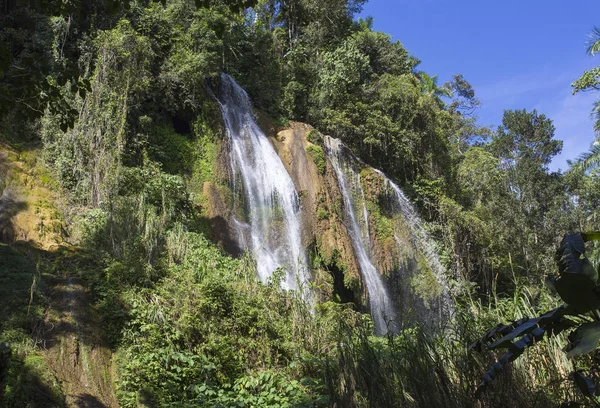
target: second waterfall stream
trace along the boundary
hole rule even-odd
[[[373,321],[375,334],[383,335],[389,330],[395,331],[396,322],[395,309],[379,272],[372,262],[369,254],[370,244],[368,216],[359,174],[349,161],[344,158],[343,143],[338,139],[326,137],[325,142],[326,148],[337,177],[338,183],[343,199],[346,219],[345,223],[349,233],[357,260],[367,288],[369,299],[369,304]]]

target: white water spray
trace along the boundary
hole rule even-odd
[[[428,265],[430,267],[442,289],[442,295],[440,298],[440,314],[447,316],[453,309],[448,291],[449,286],[447,281],[445,269],[440,262],[437,248],[424,227],[421,219],[417,214],[412,204],[404,194],[401,189],[382,172],[380,170],[372,169],[384,179],[386,185],[390,187],[393,193],[392,202],[394,212],[402,214],[405,221],[412,232],[413,246],[421,251],[425,257]],[[399,247],[402,246],[398,237],[394,231],[396,243]]]
[[[282,285],[286,289],[299,289],[297,283],[301,283],[306,294],[309,275],[307,268],[307,257],[301,242],[301,220],[299,200],[292,180],[271,143],[255,121],[250,100],[245,91],[229,75],[221,74],[221,89],[219,101],[224,122],[231,146],[230,160],[233,176],[233,188],[235,193],[241,193],[244,197],[247,222],[237,219],[233,219],[233,225],[242,248],[251,250],[256,258],[258,274],[262,281],[266,282],[277,268],[284,268],[286,273]]]

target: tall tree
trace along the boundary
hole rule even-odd
[[[559,204],[564,194],[564,189],[560,183],[561,175],[557,173],[550,173],[548,167],[551,161],[562,149],[562,141],[553,139],[555,129],[550,119],[534,110],[530,112],[523,110],[506,110],[501,125],[493,137],[490,147],[492,152],[500,161],[500,166],[504,173],[504,186],[508,195],[504,203],[503,210],[498,212],[498,221],[505,226],[501,239],[505,240],[513,258],[517,256],[522,257],[517,264],[523,265],[527,271],[535,270],[539,271],[542,266],[540,256],[546,248],[551,247],[554,234],[549,230],[547,217],[554,206]]]

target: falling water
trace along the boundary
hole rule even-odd
[[[340,140],[325,136],[325,144],[327,153],[335,171],[340,190],[343,196],[346,218],[346,225],[362,275],[368,291],[370,308],[376,334],[381,335],[385,334],[389,329],[395,331],[396,320],[394,308],[381,277],[370,257],[370,242],[368,232],[368,216],[359,174],[350,161],[344,157],[343,146]],[[362,219],[358,220],[356,206],[353,197],[358,197],[361,203]]]
[[[221,74],[222,86],[219,101],[225,126],[231,147],[230,160],[233,176],[233,188],[235,193],[243,193],[247,218],[247,222],[235,218],[233,224],[242,247],[251,250],[256,258],[258,274],[265,283],[277,268],[284,268],[286,272],[282,285],[285,289],[297,289],[299,282],[305,291],[308,280],[307,259],[301,240],[301,224],[299,199],[291,178],[267,137],[260,129],[254,118],[251,102],[245,91],[229,75]]]
[[[452,311],[452,306],[448,292],[448,286],[445,270],[440,262],[437,249],[424,227],[421,219],[415,211],[411,203],[399,187],[382,172],[380,170],[374,169],[384,180],[386,184],[393,191],[392,204],[394,212],[402,214],[404,220],[410,228],[415,245],[424,255],[428,264],[442,288],[442,295],[440,298],[440,314],[446,316]],[[398,237],[395,232],[394,234],[397,246],[403,246]]]

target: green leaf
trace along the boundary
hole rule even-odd
[[[567,351],[567,357],[570,358],[588,354],[596,349],[600,340],[600,322],[591,322],[583,324],[569,335],[569,342],[563,351]]]
[[[504,336],[495,341],[488,346],[489,349],[506,348],[510,346],[512,341],[518,337],[534,331],[538,326],[550,330],[555,330],[560,323],[566,328],[571,327],[562,317],[573,312],[566,304],[552,310],[537,318],[525,318],[504,326],[500,325],[488,333],[469,347],[472,349],[479,350],[483,350],[482,346],[487,344],[500,334]]]
[[[553,281],[555,289],[563,300],[570,305],[574,306],[579,313],[585,313],[600,308],[600,299],[595,290],[598,279],[598,273],[591,263],[585,255],[585,245],[584,236],[579,233],[565,235],[557,252],[555,257],[559,270],[560,276]]]
[[[585,243],[584,236],[580,233],[576,233],[574,234],[567,234],[564,236],[555,258],[556,259],[561,277],[568,275],[582,275],[586,277],[595,285],[598,280],[598,273],[591,263],[585,255]]]
[[[486,388],[488,384],[494,380],[504,365],[513,361],[524,353],[527,348],[540,341],[544,335],[554,335],[559,333],[568,328],[572,327],[575,323],[570,320],[563,317],[565,315],[574,313],[574,309],[566,305],[563,305],[535,319],[521,319],[515,324],[498,327],[491,332],[494,337],[500,332],[504,333],[512,327],[511,331],[503,337],[490,345],[489,348],[508,348],[508,351],[484,374],[482,382],[479,385],[477,391],[479,393]],[[522,336],[518,341],[510,342],[518,336]],[[483,342],[489,340],[488,336],[484,336]]]
[[[506,348],[510,346],[512,341],[516,338],[532,331],[537,327],[539,319],[527,319],[525,322],[517,327],[511,332],[497,341],[489,345],[488,348],[492,349],[501,348]]]
[[[516,327],[522,324],[529,319],[524,318],[505,325],[501,324],[497,325],[494,329],[491,330],[482,337],[470,345],[468,349],[479,351],[477,352],[482,352],[492,340],[500,335],[504,336],[512,331]]]
[[[497,376],[500,371],[506,364],[511,362],[523,354],[526,348],[541,340],[545,332],[545,330],[541,328],[537,328],[531,333],[525,335],[518,341],[510,345],[510,350],[501,356],[501,358],[484,374],[482,382],[479,385],[477,389],[477,394],[481,393]]]

